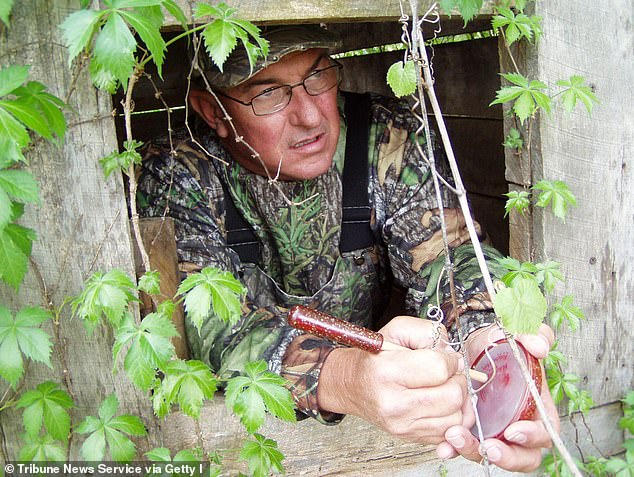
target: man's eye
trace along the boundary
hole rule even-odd
[[[257,97],[268,98],[275,96],[279,94],[279,87],[273,87],[271,88],[267,88],[257,95],[256,94]]]
[[[317,70],[310,75],[310,78],[319,79],[323,74],[324,70],[322,69],[318,70]]]

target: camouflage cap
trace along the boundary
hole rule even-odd
[[[262,37],[269,41],[269,52],[266,58],[259,57],[255,64],[251,67],[245,50],[239,42],[223,66],[222,73],[201,47],[198,56],[198,63],[201,71],[206,77],[211,87],[218,88],[230,88],[240,84],[271,64],[275,63],[287,54],[297,51],[303,51],[313,48],[323,48],[332,50],[341,46],[342,42],[335,34],[318,25],[291,25],[266,29],[262,33]]]

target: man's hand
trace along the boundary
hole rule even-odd
[[[340,348],[333,350],[324,363],[319,380],[318,399],[321,409],[338,413],[356,415],[394,435],[405,440],[427,444],[437,444],[445,440],[445,432],[454,425],[473,425],[473,415],[465,416],[463,411],[466,400],[466,379],[460,371],[463,367],[461,356],[442,343],[442,338],[446,339],[446,331],[440,325],[441,341],[434,339],[435,327],[434,322],[411,317],[396,317],[381,330],[385,340],[409,348],[404,350],[385,350],[375,354],[351,348]],[[430,349],[436,341],[439,347]]]
[[[533,421],[519,421],[512,424],[503,432],[506,442],[496,439],[486,439],[482,445],[490,462],[506,470],[521,472],[530,472],[539,467],[542,459],[541,449],[551,447],[551,440],[538,414]],[[437,455],[441,458],[446,459],[461,455],[470,460],[478,461],[482,459],[479,441],[471,433],[468,426],[457,425],[450,428],[445,434],[446,441],[437,446]],[[542,325],[537,335],[522,335],[517,338],[532,355],[539,359],[543,359],[547,354],[554,340],[554,335],[552,329],[546,325]],[[502,337],[501,332],[484,329],[469,337],[467,348],[475,354],[488,343]],[[548,388],[547,381],[543,378],[542,383],[541,395],[549,418],[558,433],[559,427],[559,417]]]

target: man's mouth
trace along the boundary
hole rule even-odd
[[[300,141],[294,144],[293,145],[292,147],[296,149],[300,148],[318,141],[323,137],[323,134],[319,134],[319,135]]]

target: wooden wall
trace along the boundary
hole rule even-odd
[[[119,268],[132,276],[134,265],[122,177],[116,175],[106,180],[98,160],[117,148],[111,96],[95,91],[86,71],[75,80],[68,66],[68,56],[59,39],[58,25],[79,5],[75,0],[31,0],[15,3],[10,28],[0,36],[1,64],[31,64],[30,79],[44,83],[52,93],[63,99],[68,98],[73,85],[76,89],[68,102],[66,113],[68,129],[64,144],[61,148],[37,139],[28,153],[29,168],[39,182],[41,205],[29,207],[21,223],[37,231],[29,271],[17,295],[4,284],[0,286],[0,302],[15,312],[23,306],[61,307],[66,297],[78,295],[84,282],[92,273]],[[58,325],[46,324],[47,331],[58,339],[51,358],[53,369],[37,363],[30,364],[22,392],[48,380],[60,382],[77,403],[71,414],[75,426],[87,415],[95,415],[97,405],[108,394],[115,391],[121,403],[121,410],[141,415],[151,432],[151,438],[160,437],[159,424],[153,417],[146,397],[137,392],[123,372],[114,375],[111,348],[114,336],[100,328],[88,339],[80,319],[71,319],[70,308],[65,306]],[[9,409],[0,413],[0,460],[16,459],[22,432],[21,414]],[[71,445],[70,458],[77,460],[80,442],[77,438]],[[157,443],[144,439],[139,442],[142,447],[153,446]]]
[[[541,117],[533,140],[540,160],[530,165],[507,157],[507,180],[522,185],[528,172],[534,177],[561,178],[570,184],[580,203],[563,226],[539,210],[527,219],[513,218],[511,244],[514,255],[562,261],[568,282],[556,290],[559,296],[572,293],[589,318],[579,333],[559,336],[572,370],[582,376],[599,405],[587,418],[593,439],[576,418],[563,420],[564,438],[572,445],[576,439],[581,449],[599,448],[607,454],[618,452],[623,436],[615,432],[620,410],[617,400],[633,385],[632,342],[632,264],[634,245],[632,184],[632,94],[628,84],[632,75],[632,10],[628,0],[609,0],[596,5],[579,0],[537,0],[536,13],[544,17],[544,38],[538,47],[524,52],[526,65],[549,83],[578,72],[588,77],[602,102],[591,119],[578,112],[570,116],[556,109],[551,117]],[[68,116],[70,125],[65,147],[57,148],[39,143],[29,154],[31,169],[42,187],[42,205],[30,209],[23,223],[40,231],[33,253],[34,264],[18,296],[2,287],[2,302],[15,309],[28,304],[61,304],[65,296],[76,294],[84,279],[94,271],[118,267],[132,274],[133,260],[121,178],[104,179],[97,161],[118,146],[109,96],[95,92],[85,74],[79,78]],[[162,422],[152,417],[149,402],[129,385],[123,374],[111,374],[110,334],[98,331],[87,339],[79,320],[71,320],[66,309],[54,331],[62,338],[54,352],[54,370],[39,365],[29,366],[27,388],[49,379],[64,381],[79,405],[72,412],[74,423],[95,412],[98,401],[115,390],[125,411],[142,415],[152,437],[138,440],[140,452],[161,445],[175,449],[201,444],[208,450],[233,446],[240,435],[239,427],[220,399],[206,405],[200,425],[177,413]],[[439,465],[432,448],[403,443],[350,416],[338,427],[324,427],[309,419],[291,427],[269,420],[265,433],[280,443],[290,475],[437,475]],[[65,98],[72,82],[65,50],[59,45],[57,27],[78,2],[67,0],[30,0],[15,3],[12,28],[0,37],[1,63],[32,63],[32,78],[46,83],[56,95]],[[246,1],[227,2],[241,9],[249,19],[265,21],[341,21],[365,18],[394,20],[399,15],[397,1],[368,2],[256,2]],[[20,425],[18,413],[4,412],[0,415],[0,460],[14,459],[19,445]],[[457,458],[446,464],[450,475],[478,475],[478,466]],[[72,441],[70,457],[77,458],[80,440]],[[467,81],[460,93],[476,95]],[[472,137],[481,133],[480,128],[472,129]],[[466,171],[472,162],[461,164]]]
[[[600,101],[590,117],[581,106],[571,114],[556,106],[551,115],[541,115],[533,132],[532,146],[536,154],[532,164],[526,157],[507,156],[507,178],[511,183],[522,185],[543,179],[566,181],[578,199],[578,207],[572,208],[565,224],[538,208],[526,218],[512,216],[511,239],[511,254],[526,259],[561,261],[566,283],[557,287],[555,300],[570,294],[588,317],[578,332],[560,332],[561,349],[570,362],[570,371],[581,376],[583,385],[600,405],[619,406],[618,400],[634,385],[633,334],[634,275],[632,267],[634,256],[634,199],[630,191],[634,188],[633,162],[634,142],[633,97],[630,85],[634,73],[633,10],[630,0],[609,0],[600,4],[578,0],[537,0],[534,12],[544,18],[544,37],[537,47],[518,52],[531,78],[539,78],[556,89],[555,81],[577,75],[585,77]]]

